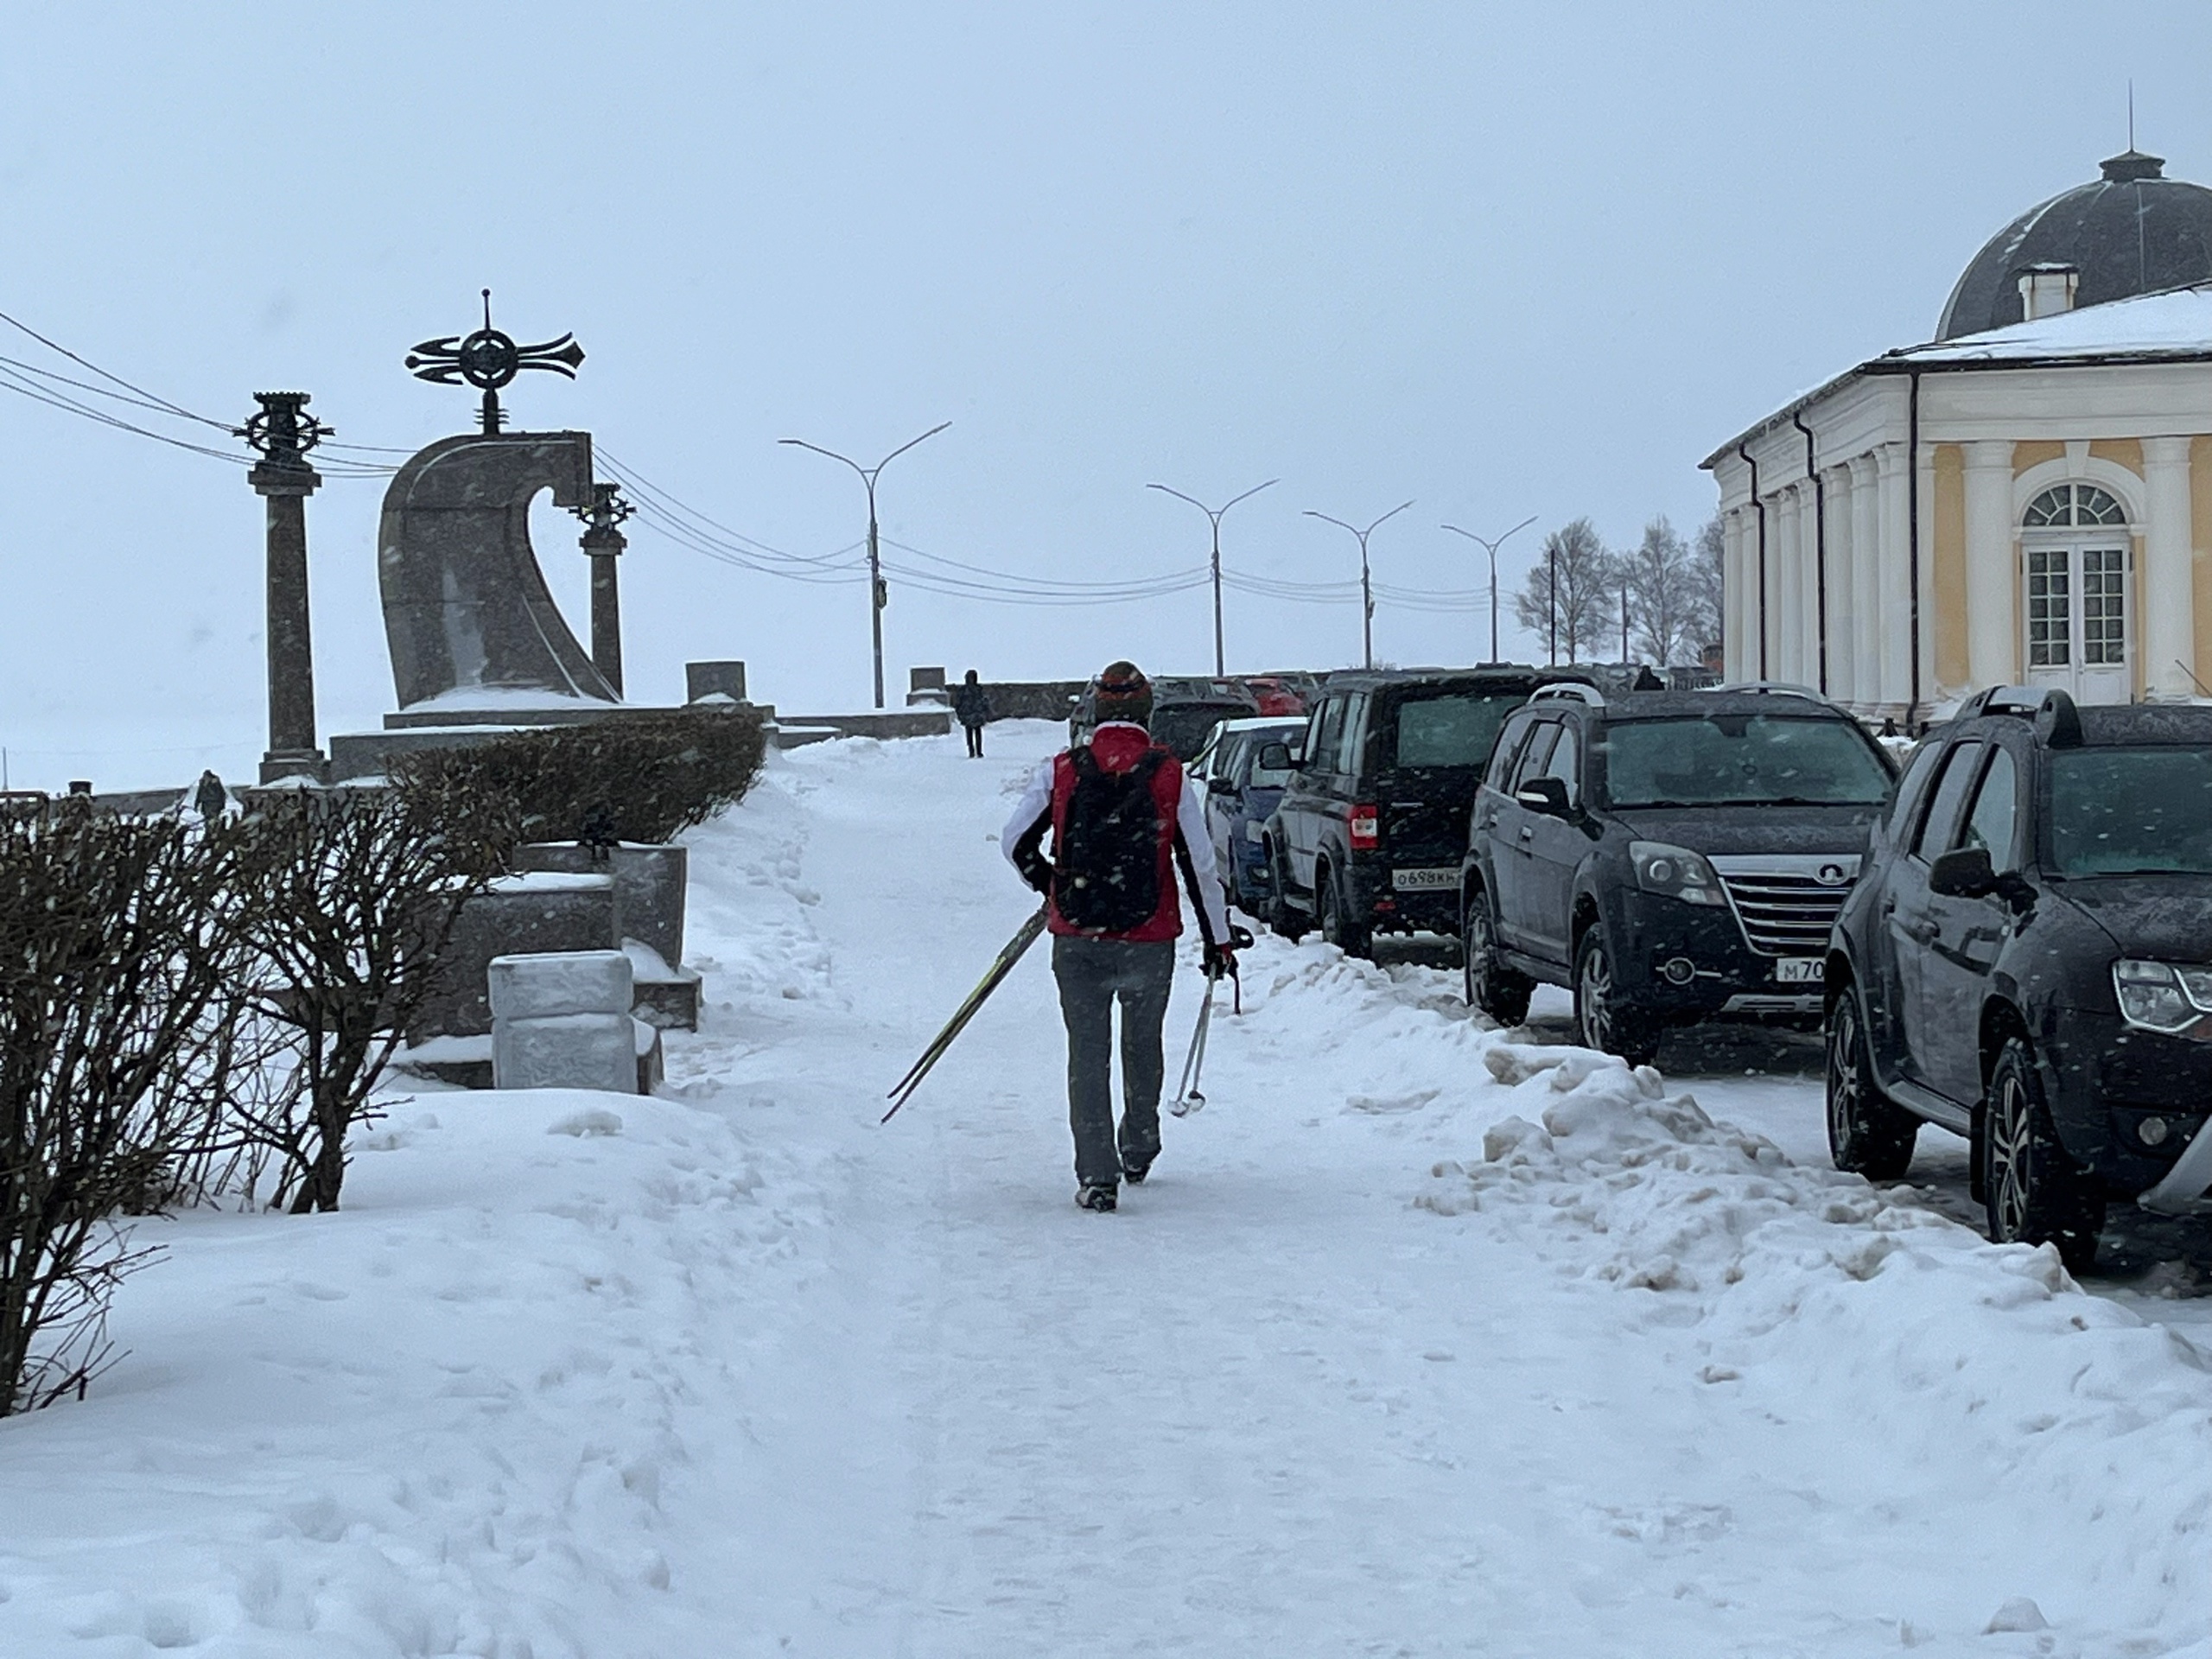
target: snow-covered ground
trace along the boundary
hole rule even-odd
[[[1110,1217],[1074,1210],[1052,982],[1040,950],[999,993],[905,1114],[880,1128],[880,1097],[1029,907],[993,842],[1022,772],[1055,733],[995,727],[989,760],[964,761],[957,740],[830,743],[781,758],[742,808],[695,836],[691,960],[709,976],[707,1028],[673,1042],[664,1098],[444,1093],[404,1100],[359,1146],[344,1214],[313,1219],[194,1213],[143,1229],[170,1254],[125,1289],[113,1326],[131,1355],[83,1402],[0,1424],[0,1655],[823,1656],[2212,1654],[2212,1370],[2140,1282],[2077,1290],[2046,1252],[1993,1249],[1960,1224],[1954,1161],[1931,1134],[1928,1178],[1885,1193],[1825,1168],[1808,1045],[1741,1037],[1670,1046],[1671,1078],[1565,1047],[1548,1000],[1529,1033],[1494,1033],[1459,1006],[1454,975],[1265,939],[1248,957],[1244,1016],[1216,1022],[1203,1114],[1173,1121],[1154,1177]],[[1196,1007],[1192,971],[1170,1015],[1173,1072]]]

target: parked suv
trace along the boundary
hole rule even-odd
[[[1827,1122],[1836,1166],[1883,1179],[1904,1173],[1923,1120],[1970,1138],[1974,1187],[1999,1242],[2050,1243],[2077,1269],[2092,1262],[2108,1195],[2174,1213],[2212,1211],[2212,1136],[2203,1130],[2212,1103],[2212,708],[2139,706],[2077,709],[2063,691],[2015,686],[1980,694],[1919,748],[1870,845],[1867,874],[1840,916],[1828,959]]]
[[[1325,937],[1353,955],[1368,955],[1375,932],[1457,931],[1459,861],[1471,803],[1500,726],[1549,677],[1532,668],[1510,666],[1464,671],[1332,674],[1311,710],[1299,745],[1263,745],[1258,764],[1291,769],[1280,801],[1263,830],[1262,847],[1272,874],[1268,924],[1294,939],[1318,923]]]
[[[1817,1020],[1829,930],[1858,872],[1869,828],[1891,788],[1893,769],[1883,750],[1844,709],[1800,689],[1762,686],[1690,692],[1629,692],[1610,702],[1589,688],[1548,687],[1506,725],[1476,801],[1459,890],[1467,999],[1506,1025],[1523,1020],[1535,982],[1572,988],[1579,1041],[1641,1065],[1653,1058],[1665,1028],[1725,1015]]]
[[[1280,744],[1303,729],[1302,719],[1274,717],[1233,719],[1222,721],[1193,770],[1205,797],[1205,815],[1226,900],[1255,917],[1264,915],[1271,885],[1264,850],[1264,825],[1275,809],[1289,774],[1287,766],[1271,770],[1259,763],[1262,747],[1271,742]]]

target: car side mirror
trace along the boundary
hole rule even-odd
[[[1262,745],[1258,754],[1258,765],[1262,770],[1284,771],[1294,769],[1300,763],[1292,755],[1287,746],[1281,741],[1271,741]]]
[[[1215,776],[1209,780],[1208,788],[1211,794],[1224,796],[1234,796],[1236,792],[1236,785],[1230,779],[1225,776]]]
[[[1548,816],[1565,817],[1569,810],[1567,787],[1565,780],[1554,777],[1542,777],[1525,780],[1516,791],[1515,798],[1519,804],[1531,810]]]
[[[1931,867],[1929,883],[1930,892],[1939,896],[1973,899],[1990,896],[1999,887],[1987,849],[1980,847],[1961,847],[1940,855]]]

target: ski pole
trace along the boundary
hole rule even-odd
[[[1025,922],[995,959],[983,976],[908,1072],[887,1094],[893,1103],[879,1122],[887,1123],[904,1105],[984,1002],[1045,930],[1046,910],[1041,906]]]
[[[1176,1095],[1169,1108],[1172,1115],[1181,1117],[1201,1110],[1206,1102],[1198,1087],[1213,1004],[1213,994],[1219,975],[1211,971],[1206,976],[1205,990],[1192,1040]]]

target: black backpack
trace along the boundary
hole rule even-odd
[[[1165,749],[1151,749],[1126,773],[1104,771],[1085,746],[1071,753],[1075,780],[1055,847],[1053,898],[1062,918],[1083,932],[1120,933],[1133,931],[1152,918],[1160,905],[1159,864],[1160,823],[1152,790],[1154,778],[1169,756]]]

